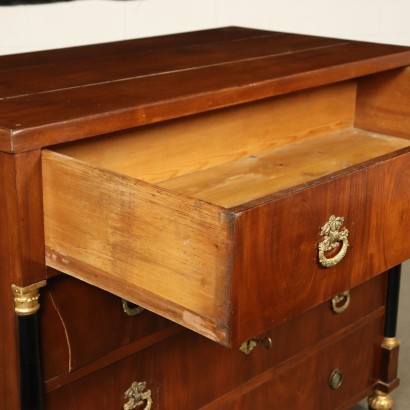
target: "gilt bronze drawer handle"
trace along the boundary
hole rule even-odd
[[[350,303],[350,291],[346,291],[332,298],[332,308],[333,312],[338,314],[343,312],[349,307]]]
[[[346,254],[349,245],[348,240],[348,236],[349,232],[346,228],[340,231],[340,229],[343,225],[344,221],[344,217],[337,217],[332,215],[327,223],[321,227],[320,235],[324,237],[323,241],[319,243],[318,247],[319,253],[319,261],[322,266],[326,267],[330,267],[334,266],[341,261]],[[337,254],[330,258],[326,257],[325,253],[334,249],[341,245],[341,248]]]
[[[144,308],[141,307],[137,305],[131,306],[130,307],[130,302],[124,299],[121,299],[123,311],[129,316],[136,316],[144,312]]]
[[[242,344],[239,349],[243,354],[249,355],[252,351],[257,345],[262,345],[267,349],[271,349],[272,345],[272,339],[268,337],[264,337],[266,338],[256,339],[251,339],[243,343]]]
[[[123,410],[130,410],[134,409],[145,404],[144,410],[150,410],[152,406],[153,402],[151,396],[151,391],[146,389],[146,382],[133,382],[131,386],[124,394],[127,401],[123,406]]]

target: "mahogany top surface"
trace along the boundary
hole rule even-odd
[[[0,152],[22,152],[50,145],[197,113],[369,74],[404,66],[410,65],[410,47],[404,47],[265,31],[233,27],[180,34],[0,57]]]

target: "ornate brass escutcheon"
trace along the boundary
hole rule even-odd
[[[123,406],[123,410],[131,410],[136,408],[145,404],[144,410],[150,410],[152,406],[153,402],[151,396],[151,390],[146,390],[146,382],[133,382],[131,386],[124,394],[126,400],[129,400]]]
[[[141,314],[145,309],[137,305],[135,305],[125,299],[121,299],[123,311],[129,316],[136,316]],[[129,306],[132,305],[134,306]]]
[[[329,221],[321,227],[320,235],[324,237],[323,241],[319,243],[318,247],[320,264],[325,267],[330,267],[334,266],[341,261],[346,254],[349,245],[348,240],[348,236],[349,232],[346,228],[340,231],[340,229],[343,225],[344,221],[344,217],[337,217],[333,214],[329,219]],[[337,247],[341,245],[341,248],[335,256],[328,258],[324,253],[335,249]]]
[[[334,313],[338,314],[343,312],[349,307],[350,303],[350,291],[346,291],[332,298],[332,309]]]
[[[343,380],[343,374],[341,370],[342,369],[335,369],[332,373],[329,380],[330,387],[334,390],[338,389],[342,384]]]
[[[257,345],[262,345],[267,349],[271,349],[272,345],[272,339],[268,337],[264,337],[266,338],[256,339],[251,339],[243,343],[242,344],[239,349],[243,354],[249,355],[252,351]]]

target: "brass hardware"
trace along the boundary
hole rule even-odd
[[[330,387],[334,390],[338,389],[342,384],[343,380],[343,374],[341,370],[342,369],[335,369],[332,373],[329,380]]]
[[[337,217],[333,214],[329,219],[329,221],[321,227],[320,235],[324,237],[323,241],[319,243],[318,247],[319,255],[319,261],[322,266],[326,267],[330,267],[334,266],[341,261],[346,254],[349,245],[348,240],[348,235],[349,231],[346,228],[341,231],[338,230],[343,226],[344,221],[344,217]],[[334,249],[342,243],[341,249],[334,257],[328,258],[325,255],[325,251],[326,252]]]
[[[151,390],[146,390],[146,382],[133,382],[131,386],[124,394],[124,398],[128,400],[123,406],[123,410],[131,410],[143,405],[145,401],[146,402],[143,410],[150,410],[152,406],[153,402],[151,396]]]
[[[134,305],[134,307],[129,306],[130,302],[124,299],[121,299],[123,311],[129,316],[136,316],[142,313],[145,309],[137,305]]]
[[[14,297],[15,309],[15,313],[20,316],[24,316],[31,315],[37,312],[40,306],[39,301],[40,294],[39,293],[39,289],[47,284],[44,279],[43,281],[30,285],[26,287],[19,287],[13,284],[11,286],[13,293]]]
[[[379,390],[375,390],[373,395],[368,398],[368,406],[370,410],[391,410],[393,407],[393,400],[391,396]]]
[[[334,313],[338,314],[343,312],[349,307],[350,303],[350,291],[346,291],[332,298],[332,309]]]
[[[258,339],[251,339],[243,343],[242,344],[239,349],[243,354],[249,355],[252,351],[258,344],[262,345],[267,349],[271,349],[272,345],[272,339],[268,337],[264,337],[266,338]]]
[[[389,338],[385,337],[383,340],[382,344],[382,348],[389,350],[392,350],[400,346],[400,340],[396,337]]]

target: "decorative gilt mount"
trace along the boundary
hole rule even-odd
[[[146,390],[146,382],[133,382],[131,386],[124,394],[125,400],[129,400],[123,405],[123,410],[131,410],[136,408],[145,404],[144,410],[151,410],[153,402],[151,396],[151,390]]]
[[[47,284],[45,280],[40,282],[30,285],[26,287],[19,287],[13,284],[11,286],[13,293],[14,297],[15,309],[16,314],[20,316],[26,316],[34,314],[38,311],[40,306],[39,301],[39,289]]]
[[[378,390],[376,390],[373,395],[368,398],[368,402],[369,410],[391,410],[393,407],[393,400],[390,395]]]
[[[145,309],[137,305],[135,305],[131,303],[125,299],[121,298],[123,312],[132,317],[134,316],[138,316],[139,315],[145,311]]]
[[[340,230],[344,223],[344,217],[337,217],[333,214],[329,219],[329,221],[321,227],[320,235],[324,237],[323,241],[319,243],[318,247],[320,264],[325,267],[330,267],[334,266],[341,261],[346,254],[349,245],[348,238],[349,231],[346,229]],[[328,258],[324,253],[334,249],[341,245],[341,249],[334,257]]]
[[[350,291],[346,291],[332,298],[331,303],[332,301],[332,311],[337,314],[343,313],[349,306],[350,304]]]
[[[252,351],[257,345],[262,345],[267,349],[271,349],[272,345],[272,341],[270,337],[264,337],[266,338],[256,339],[251,339],[245,342],[240,346],[239,350],[246,355],[249,355]]]

